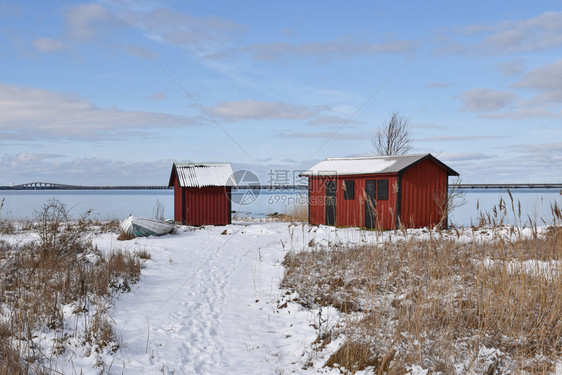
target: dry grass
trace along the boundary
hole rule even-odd
[[[415,365],[436,373],[462,373],[485,374],[515,373],[542,374],[552,373],[562,353],[562,228],[556,225],[540,235],[535,227],[524,232],[521,228],[497,226],[474,228],[471,241],[460,241],[451,233],[434,233],[427,239],[410,239],[374,245],[319,248],[308,251],[288,253],[284,261],[285,273],[282,286],[298,293],[298,302],[308,307],[333,306],[344,313],[344,327],[334,328],[328,335],[346,337],[345,344],[327,360],[326,366],[337,366],[351,373],[371,366],[375,373],[404,374]],[[478,241],[479,233],[488,231],[489,241]]]
[[[0,374],[50,373],[50,369],[45,367],[50,357],[62,354],[70,348],[71,339],[79,338],[83,342],[88,343],[97,352],[116,350],[119,344],[107,309],[112,293],[129,290],[131,285],[139,279],[142,263],[138,255],[116,250],[105,256],[94,246],[89,238],[90,231],[98,227],[83,217],[73,221],[69,220],[65,207],[59,201],[49,201],[37,214],[37,225],[34,229],[39,240],[17,246],[0,241],[0,301],[3,307],[0,317]],[[50,330],[55,336],[52,346],[45,352],[34,343],[37,330]],[[80,327],[69,325],[64,307],[73,306],[75,322],[80,321]]]
[[[110,232],[115,233],[119,233],[120,231],[119,224],[120,226],[120,221],[118,220],[108,220],[110,221],[99,222],[99,221],[94,224],[98,227],[99,227],[99,232],[102,233],[106,233]]]
[[[151,255],[149,251],[145,249],[140,249],[142,250],[137,251],[137,253],[136,253],[140,259],[144,260],[148,260],[151,259]]]
[[[295,204],[289,206],[286,210],[286,212],[282,214],[276,212],[268,215],[268,218],[276,221],[285,222],[298,223],[296,222],[304,223],[308,222],[308,204]]]
[[[4,206],[5,200],[5,198],[1,198],[3,199],[0,202],[0,234],[13,234],[15,231],[15,226],[8,220],[3,219],[2,216],[2,210]]]
[[[118,237],[117,238],[118,241],[127,241],[137,238],[134,236],[130,236],[130,235],[126,233],[121,231]]]

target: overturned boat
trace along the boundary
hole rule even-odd
[[[131,215],[120,223],[120,230],[130,237],[137,237],[158,236],[170,233],[174,230],[175,225],[174,222],[134,216]]]

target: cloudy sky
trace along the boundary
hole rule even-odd
[[[231,161],[235,168],[248,168],[263,176],[270,170],[303,170],[326,157],[364,156],[372,153],[371,137],[395,110],[409,119],[415,153],[431,152],[461,174],[462,182],[561,182],[562,171],[562,0],[540,1],[354,1],[153,1],[107,0],[96,2],[50,1],[0,1],[0,186],[37,181],[90,185],[167,185],[172,161]]]

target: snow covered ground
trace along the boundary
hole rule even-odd
[[[102,252],[113,249],[146,250],[151,254],[139,281],[128,294],[123,294],[116,302],[111,314],[121,340],[119,349],[113,354],[103,354],[101,359],[106,363],[105,371],[114,374],[277,374],[300,372],[305,364],[327,373],[331,371],[320,369],[326,358],[311,351],[311,344],[318,334],[312,326],[317,319],[318,311],[310,311],[292,303],[282,306],[283,292],[278,288],[283,275],[282,259],[287,251],[307,244],[314,237],[318,242],[339,240],[333,229],[297,226],[286,223],[240,223],[227,226],[199,228],[180,227],[172,234],[161,237],[138,238],[130,241],[118,242],[115,234],[102,234],[94,240]],[[66,374],[98,374],[95,355],[83,356],[83,352],[65,353],[53,364],[55,369]],[[346,235],[360,240],[359,231],[347,230]]]
[[[339,374],[339,370],[323,367],[327,359],[342,344],[337,339],[321,352],[316,352],[311,344],[318,336],[319,315],[323,326],[338,322],[338,313],[333,309],[309,310],[291,301],[293,297],[279,287],[283,274],[282,260],[288,251],[305,249],[315,244],[342,243],[374,243],[407,237],[430,238],[427,229],[388,232],[362,231],[355,228],[311,227],[305,224],[254,221],[198,228],[179,226],[174,233],[160,237],[139,238],[129,241],[118,241],[115,233],[98,234],[93,240],[102,252],[118,249],[149,252],[152,258],[146,261],[139,283],[133,286],[131,292],[119,296],[110,310],[120,340],[117,352],[96,353],[86,350],[68,350],[49,365],[56,371],[66,374],[271,374],[306,373]],[[447,236],[455,237],[458,241],[491,240],[489,232],[475,233],[468,228],[458,233],[448,232]],[[426,370],[416,366],[410,369],[410,374],[424,374]],[[494,234],[513,235],[507,228]],[[42,346],[48,345],[48,337],[44,337]]]

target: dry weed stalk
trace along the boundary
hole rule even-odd
[[[433,198],[436,205],[437,205],[440,217],[440,221],[436,225],[436,227],[441,228],[447,227],[448,218],[454,210],[466,204],[465,192],[458,187],[462,182],[460,178],[457,178],[453,183],[449,185],[447,189],[442,190],[435,193]]]
[[[293,223],[304,223],[308,222],[308,204],[295,204],[290,206],[282,215],[276,212],[267,216],[274,221],[288,222]]]
[[[286,214],[288,218],[292,222],[299,222],[304,223],[308,222],[308,205],[306,204],[297,204],[290,206],[290,208],[286,211],[288,211]]]
[[[5,202],[5,198],[1,198],[3,199],[0,202],[0,234],[13,234],[15,231],[15,226],[8,220],[2,219],[2,210],[4,206]]]

